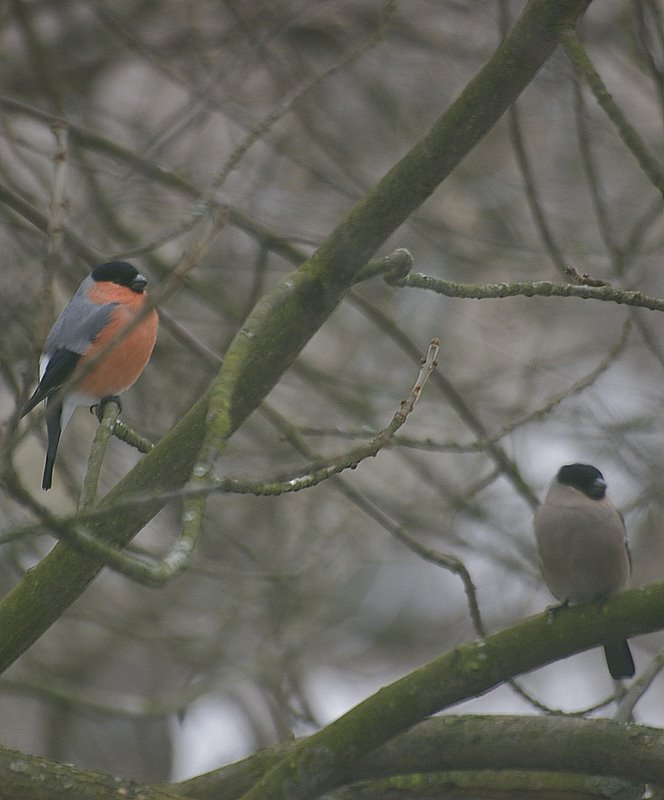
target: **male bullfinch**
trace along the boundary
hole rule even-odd
[[[65,393],[58,391],[71,379],[104,347],[135,319],[147,303],[146,280],[130,263],[115,261],[100,265],[82,282],[74,296],[62,312],[48,334],[40,361],[40,381],[34,393],[21,410],[20,417],[24,416],[42,400],[46,400],[46,417],[48,440],[42,487],[47,491],[51,486],[53,469],[61,433],[77,405],[91,405],[109,397],[115,397],[133,385],[149,361],[157,336],[158,316],[153,308],[126,337]]]
[[[552,594],[564,604],[579,604],[602,600],[624,589],[630,576],[631,564],[623,518],[606,494],[606,485],[602,473],[594,466],[576,463],[561,467],[549,489],[544,501],[535,514],[534,525],[541,567],[545,581]],[[615,680],[634,676],[635,668],[629,647],[625,639],[606,643],[604,649],[609,672]]]

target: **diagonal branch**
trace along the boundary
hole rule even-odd
[[[245,800],[310,800],[341,782],[375,749],[429,716],[464,700],[484,693],[510,678],[620,636],[656,630],[664,623],[664,583],[621,594],[605,604],[597,603],[566,609],[554,619],[546,612],[525,620],[488,638],[459,646],[380,690],[335,721],[297,746],[251,789],[241,797]]]
[[[639,165],[656,189],[664,196],[664,169],[657,159],[651,154],[639,134],[613,99],[574,31],[569,29],[562,34],[561,39],[564,44],[567,54],[580,78],[585,81],[591,90],[596,100],[613,124],[624,143],[638,161]]]

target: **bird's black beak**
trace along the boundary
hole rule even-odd
[[[607,486],[605,481],[600,478],[597,478],[592,482],[590,494],[593,498],[602,499],[605,495]]]
[[[143,275],[137,274],[132,282],[130,287],[133,291],[138,293],[142,293],[147,285],[148,281]]]

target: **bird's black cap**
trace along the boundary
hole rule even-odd
[[[601,499],[605,496],[606,490],[606,485],[602,473],[592,465],[577,463],[562,466],[557,475],[557,479],[558,483],[570,486],[582,492],[592,499]]]
[[[139,273],[132,265],[127,262],[121,261],[107,262],[97,267],[92,271],[91,276],[96,282],[111,282],[131,289],[137,292],[141,293],[147,284],[147,279]]]

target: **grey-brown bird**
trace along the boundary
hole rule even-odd
[[[602,473],[592,465],[576,463],[561,467],[534,519],[534,526],[542,572],[546,583],[552,593],[563,605],[578,604],[603,600],[625,588],[629,580],[631,565],[623,518],[606,494],[606,485]],[[635,671],[634,662],[626,640],[607,642],[604,647],[606,659],[610,674],[616,680],[633,676]]]

